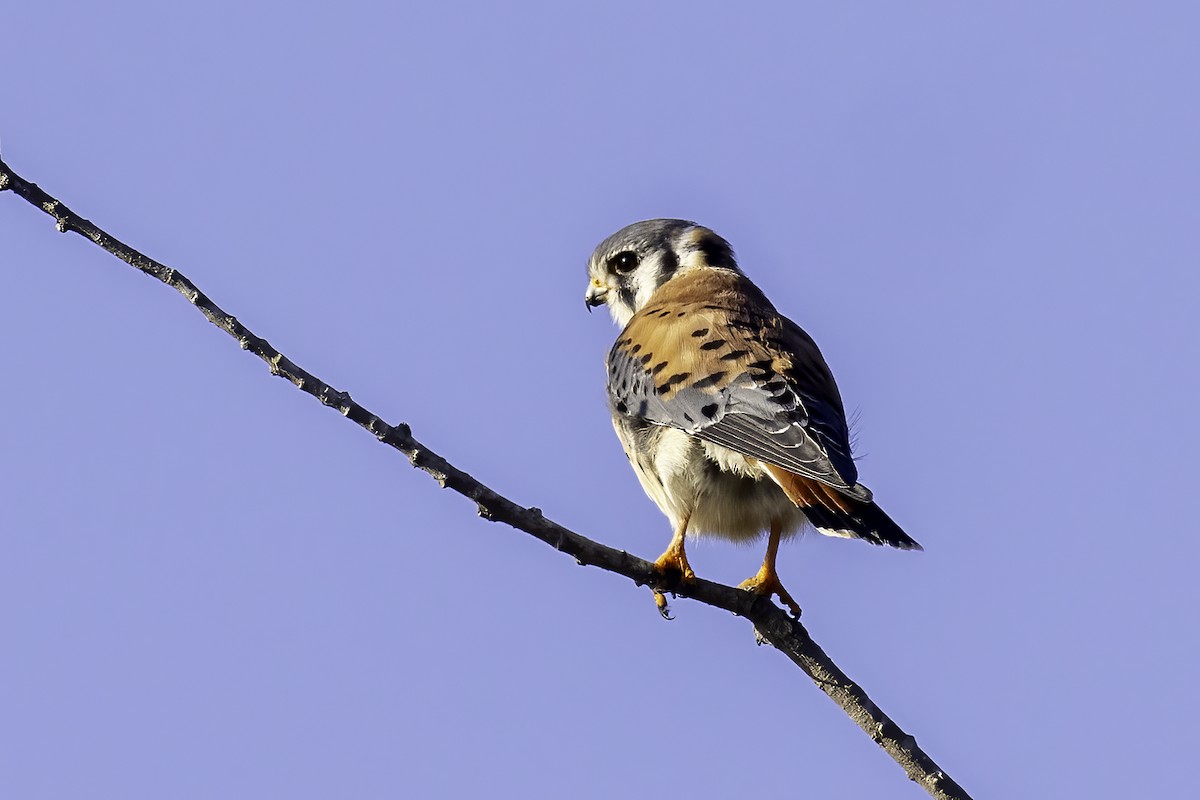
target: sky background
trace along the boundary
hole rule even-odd
[[[779,567],[816,641],[976,798],[1174,796],[1195,785],[1198,529],[1194,514],[1200,214],[1198,7],[1187,3],[642,4],[276,3],[10,4],[0,56],[0,147],[10,166],[113,234],[176,268],[291,358],[509,497],[591,537],[652,559],[670,538],[666,520],[640,489],[610,428],[602,359],[617,333],[605,314],[584,313],[585,260],[600,239],[636,219],[673,215],[703,222],[731,240],[747,273],[820,343],[857,422],[861,478],[927,551],[913,554],[811,535],[783,549]],[[918,798],[924,793],[784,656],[756,645],[745,621],[683,599],[664,623],[645,589],[568,559],[522,533],[487,523],[388,448],[269,372],[167,288],[138,274],[11,194],[0,194],[0,368],[0,795],[9,798],[322,798],[612,796]],[[754,573],[762,551],[712,541],[692,548],[699,575],[734,584]]]

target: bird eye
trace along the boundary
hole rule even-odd
[[[639,260],[638,255],[631,251],[622,251],[609,258],[607,264],[610,270],[622,274],[630,272],[638,266]]]

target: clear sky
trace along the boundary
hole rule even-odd
[[[1194,521],[1200,216],[1199,12],[1189,3],[579,4],[116,2],[101,4],[13,3],[4,11],[0,68],[0,145],[11,166],[117,236],[178,268],[287,355],[514,499],[598,540],[653,558],[670,537],[665,519],[642,493],[612,433],[604,398],[603,356],[617,333],[605,315],[584,313],[585,261],[597,241],[630,221],[663,215],[697,219],[731,240],[748,274],[821,344],[857,422],[861,478],[927,551],[916,555],[812,535],[784,549],[779,565],[815,639],[977,798],[1172,796],[1195,784],[1198,524]],[[923,797],[893,762],[778,653],[756,646],[745,621],[681,599],[672,624],[659,619],[647,590],[575,563],[523,534],[490,524],[368,435],[278,379],[169,290],[124,266],[12,195],[0,195],[0,367],[0,794],[7,798],[322,798],[610,796]],[[692,549],[701,576],[732,583],[752,575],[762,552],[713,542]]]

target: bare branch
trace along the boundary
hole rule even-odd
[[[739,589],[701,579],[690,584],[665,582],[650,562],[584,537],[544,517],[539,509],[522,507],[485,486],[417,441],[406,424],[390,425],[364,407],[301,368],[214,303],[184,275],[140,253],[79,216],[37,186],[21,178],[0,159],[0,191],[10,190],[54,218],[59,232],[75,231],[135,268],[175,289],[210,321],[267,364],[271,373],[287,380],[373,434],[377,439],[405,454],[414,466],[426,472],[443,487],[452,489],[476,503],[479,515],[489,520],[504,523],[529,534],[576,559],[579,564],[595,566],[626,577],[639,586],[647,585],[729,611],[749,619],[762,639],[772,644],[794,662],[916,781],[934,797],[949,800],[969,800],[969,795],[917,746],[915,739],[905,732],[871,701],[862,688],[847,677],[811,638],[805,628],[766,598]]]

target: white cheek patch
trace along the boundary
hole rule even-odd
[[[703,251],[696,249],[685,250],[679,263],[679,271],[681,272],[694,269],[708,267],[709,265]]]
[[[654,293],[666,280],[663,272],[660,255],[656,254],[652,258],[648,258],[631,276],[635,297],[635,304],[637,309],[644,308]]]
[[[639,281],[635,294],[635,304],[638,309],[645,307],[658,286],[649,281]]]
[[[634,309],[624,304],[615,293],[610,298],[608,304],[609,309],[612,319],[619,328],[623,329],[634,315]]]
[[[628,301],[630,292],[622,293],[618,288],[610,287],[608,297],[608,306],[614,322],[623,329],[637,311],[646,306],[659,284],[659,268],[657,264],[646,263],[626,277],[627,285],[632,294],[632,306]]]

